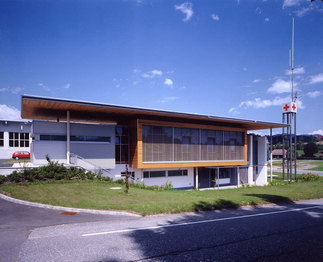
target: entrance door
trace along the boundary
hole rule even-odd
[[[204,188],[215,187],[216,183],[215,184],[216,174],[216,169],[204,168],[198,168],[198,180],[199,188]]]

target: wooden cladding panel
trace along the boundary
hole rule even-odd
[[[197,167],[226,166],[247,165],[247,133],[245,129],[219,126],[199,125],[186,123],[166,122],[146,120],[137,120],[137,136],[138,140],[136,145],[137,147],[137,163],[136,168],[178,168]],[[144,125],[167,126],[171,127],[192,128],[205,129],[214,130],[233,131],[237,131],[244,132],[244,161],[237,161],[215,162],[183,162],[155,163],[143,163],[143,153],[142,130],[142,126]]]
[[[241,161],[237,162],[199,162],[179,163],[148,163],[150,164],[144,163],[138,163],[138,168],[178,168],[197,167],[209,167],[226,166],[230,166],[247,165],[247,162],[245,161]]]
[[[139,167],[138,166],[138,145],[137,132],[138,134],[137,125],[137,120],[134,120],[130,122],[130,161],[130,167],[135,168]]]
[[[245,132],[246,130],[242,128],[228,127],[212,125],[203,125],[186,123],[170,122],[165,122],[149,120],[139,120],[139,126],[146,125],[164,126],[173,127],[189,128],[204,129],[215,130],[232,131],[236,131]]]

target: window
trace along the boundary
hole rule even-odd
[[[51,141],[65,141],[67,140],[67,136],[65,135],[40,135],[40,140]]]
[[[188,174],[187,170],[169,170],[168,172],[168,176],[170,177],[177,176],[187,176]]]
[[[128,163],[129,161],[129,138],[128,127],[124,126],[117,126],[115,130],[116,132],[115,140],[116,162],[117,164]]]
[[[201,130],[201,159],[204,160],[223,160],[223,131],[217,130]]]
[[[172,128],[168,127],[154,126],[143,126],[143,148],[144,146],[143,153],[143,162],[153,162],[172,161],[173,157],[172,142],[173,144],[173,132]]]
[[[199,133],[199,129],[183,128],[174,128],[174,161],[194,161],[199,160],[199,141],[200,137]]]
[[[77,142],[106,142],[110,143],[111,141],[111,137],[95,136],[70,136],[70,141]],[[65,135],[40,135],[40,140],[51,141],[67,141],[67,136]]]
[[[166,172],[164,171],[145,171],[143,175],[144,175],[144,178],[149,178],[160,177],[164,177],[166,176]]]
[[[196,161],[224,161],[244,160],[244,132],[200,129],[188,128],[169,127],[157,126],[143,125],[142,131],[143,145],[143,162],[183,162],[187,161],[191,162]]]
[[[12,147],[29,147],[29,133],[25,133],[9,132],[9,146]]]
[[[4,132],[0,132],[0,147],[3,147],[4,145]]]

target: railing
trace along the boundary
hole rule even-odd
[[[104,176],[108,176],[111,178],[113,178],[113,176],[108,169],[103,168],[87,160],[80,156],[73,153],[70,153],[70,163],[75,166],[77,166],[83,168],[87,170],[90,170],[103,175]]]

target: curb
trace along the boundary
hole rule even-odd
[[[43,208],[54,210],[68,211],[72,212],[83,213],[95,214],[108,215],[119,215],[137,217],[141,217],[140,215],[124,211],[120,211],[100,210],[90,209],[72,208],[68,207],[56,206],[45,204],[38,203],[21,200],[10,197],[0,193],[0,198],[11,202],[28,206]]]

